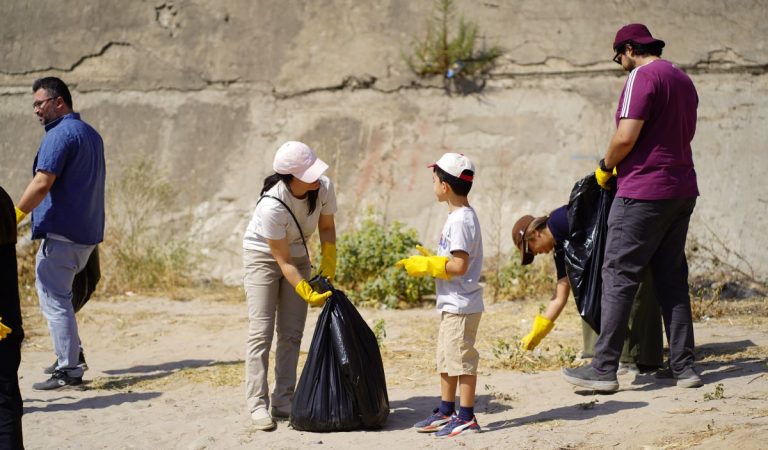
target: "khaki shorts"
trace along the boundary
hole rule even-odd
[[[474,345],[482,313],[466,314],[455,314],[447,312],[442,312],[441,320],[439,329],[437,349],[437,368],[439,373],[446,373],[450,376],[469,375],[476,375],[479,362],[479,354]]]

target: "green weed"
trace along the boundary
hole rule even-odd
[[[704,401],[716,400],[724,398],[724,387],[722,383],[718,383],[715,387],[714,391],[710,393],[704,393],[703,395]]]
[[[530,352],[522,349],[519,344],[519,337],[513,336],[511,340],[501,339],[497,339],[490,350],[494,358],[494,365],[501,368],[526,372],[533,372],[541,370],[548,370],[563,367],[573,367],[578,356],[578,352],[575,348],[558,344],[556,350],[551,349],[546,346],[540,346],[536,352]]]
[[[472,77],[489,72],[502,52],[496,45],[489,48],[476,49],[478,34],[478,28],[477,24],[465,20],[462,14],[459,19],[458,25],[454,36],[450,36],[449,28],[455,15],[454,0],[434,0],[434,16],[426,21],[426,29],[425,36],[421,39],[414,39],[412,46],[412,54],[402,56],[410,70],[419,77],[438,76],[446,76],[449,70],[453,70],[455,78]]]

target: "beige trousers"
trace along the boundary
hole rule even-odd
[[[244,273],[244,287],[248,309],[249,325],[245,364],[246,372],[246,399],[249,412],[271,406],[289,414],[297,377],[297,367],[301,341],[306,320],[308,304],[297,295],[294,288],[283,276],[277,263],[271,254],[247,249],[243,253]],[[268,394],[268,384],[267,377],[270,351],[275,331],[278,333],[275,351],[275,381],[271,395],[271,403]],[[294,263],[305,278],[309,278],[311,268],[308,257],[294,259]]]

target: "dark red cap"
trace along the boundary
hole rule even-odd
[[[645,44],[660,43],[662,48],[665,46],[665,42],[661,40],[653,38],[653,37],[647,27],[643,24],[636,23],[623,26],[616,34],[613,46],[614,50],[622,44],[631,41],[640,44]]]

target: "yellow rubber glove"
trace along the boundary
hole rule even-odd
[[[521,347],[525,350],[533,350],[554,327],[554,322],[538,314],[535,318],[532,328],[529,334],[524,337],[521,341]]]
[[[597,181],[601,188],[606,189],[610,189],[610,187],[607,183],[612,177],[618,175],[615,166],[612,171],[604,171],[598,166],[595,171],[595,174]]]
[[[17,207],[15,207],[16,219],[16,223],[17,225],[28,215]]]
[[[6,336],[12,332],[12,330],[8,327],[2,323],[2,317],[0,317],[0,340],[3,340]]]
[[[398,268],[404,267],[410,276],[420,277],[427,275],[446,280],[451,278],[446,272],[446,264],[448,261],[448,257],[419,255],[415,255],[408,258],[400,260],[394,266]]]
[[[296,287],[295,289],[298,295],[303,299],[311,306],[323,306],[327,298],[331,296],[333,292],[329,291],[321,294],[313,290],[312,288],[306,280],[302,280]]]
[[[336,253],[336,247],[334,243],[327,242],[323,242],[321,246],[321,261],[319,269],[319,274],[327,278],[332,281],[335,277],[336,265],[337,260]]]
[[[416,245],[416,249],[424,256],[435,256],[434,253],[433,253],[424,247],[420,245]]]

